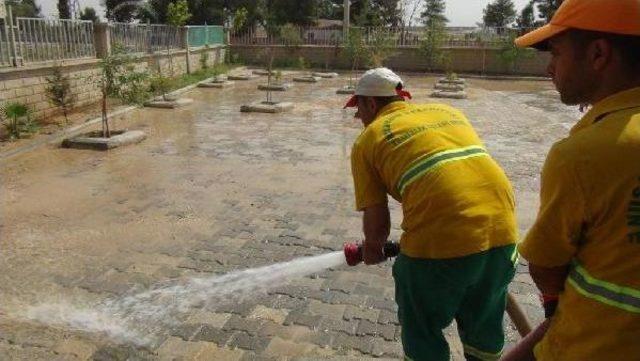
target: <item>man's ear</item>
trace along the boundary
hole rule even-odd
[[[611,62],[613,58],[613,48],[608,40],[602,39],[598,39],[591,42],[588,49],[587,55],[590,62],[593,70],[597,71],[601,71],[605,69]]]

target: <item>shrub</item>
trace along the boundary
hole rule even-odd
[[[68,123],[68,112],[73,106],[75,102],[75,98],[71,92],[71,85],[68,76],[63,75],[60,65],[53,66],[53,74],[49,77],[45,78],[48,84],[45,91],[47,97],[52,104],[62,109],[66,123]]]
[[[32,133],[37,130],[38,126],[31,118],[29,108],[24,104],[16,102],[13,102],[6,105],[2,110],[2,114],[6,119],[5,124],[11,139],[19,139],[22,133]]]

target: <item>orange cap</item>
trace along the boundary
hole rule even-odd
[[[617,34],[640,36],[640,0],[565,0],[556,12],[549,24],[548,24],[514,40],[518,47],[535,46],[570,28]]]

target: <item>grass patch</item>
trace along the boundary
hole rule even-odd
[[[170,79],[168,85],[168,90],[173,91],[187,86],[218,75],[223,74],[234,68],[239,65],[222,64],[218,64],[213,66],[206,69],[201,69],[190,74],[184,74],[180,76]]]

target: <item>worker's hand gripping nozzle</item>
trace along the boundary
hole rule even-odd
[[[344,252],[347,263],[350,266],[355,266],[363,261],[363,245],[355,243],[349,243],[344,245]],[[393,242],[387,242],[383,247],[383,253],[385,258],[389,258],[396,257],[400,252],[400,244]]]

